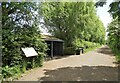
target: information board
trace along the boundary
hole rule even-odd
[[[37,56],[38,54],[33,47],[28,47],[30,48],[21,48],[27,58],[28,57]]]

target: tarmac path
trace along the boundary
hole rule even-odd
[[[118,66],[117,66],[115,57],[112,53],[108,46],[102,46],[102,47],[84,54],[80,55],[73,55],[69,56],[59,57],[59,59],[55,59],[44,62],[44,63],[43,67],[39,68],[36,68],[28,71],[24,74],[22,76],[18,81],[118,81]]]

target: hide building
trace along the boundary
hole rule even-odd
[[[49,50],[47,50],[47,55],[51,57],[63,55],[64,54],[63,50],[64,46],[64,41],[60,39],[56,38],[52,36],[46,35],[42,35],[42,39],[44,39],[48,46]]]

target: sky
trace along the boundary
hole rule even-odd
[[[108,24],[112,21],[112,17],[110,15],[108,11],[109,9],[109,7],[110,3],[114,0],[107,0],[106,6],[105,4],[103,7],[98,7],[97,10],[97,14],[102,22],[103,22],[105,29],[106,31],[107,29]],[[105,40],[106,38],[107,40],[107,36],[108,32],[106,32]]]
[[[98,7],[97,10],[97,14],[100,18],[100,19],[103,23],[105,27],[105,29],[110,22],[111,22],[112,18],[109,13],[110,12],[106,12],[109,10],[109,6],[112,1],[113,0],[107,0],[106,6],[105,4],[103,7]]]

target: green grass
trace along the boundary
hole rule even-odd
[[[92,51],[102,46],[100,45],[90,48],[88,48],[84,50],[84,53],[86,53],[90,51]]]
[[[116,54],[116,58],[117,62],[120,62],[120,54]]]
[[[116,58],[117,62],[120,62],[120,51],[117,49],[110,46],[109,46],[112,50],[112,51],[114,54]]]

